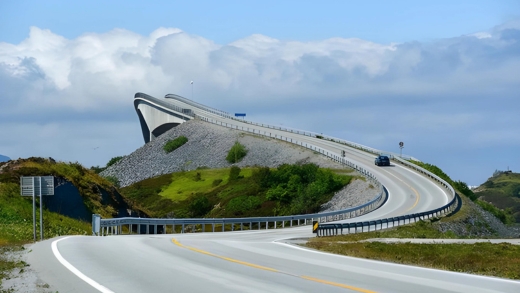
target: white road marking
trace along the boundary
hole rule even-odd
[[[114,293],[114,292],[103,286],[98,283],[85,275],[72,265],[66,260],[63,257],[59,252],[57,245],[58,242],[66,239],[70,237],[71,236],[59,239],[52,242],[52,250],[55,256],[60,263],[74,274],[87,283],[96,289],[103,293]]]

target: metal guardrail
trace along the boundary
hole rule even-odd
[[[178,95],[172,94],[168,94],[164,97],[167,98],[177,100],[187,104],[198,108],[211,113],[227,118],[233,118],[230,114],[224,111],[212,108],[198,103]]]
[[[184,118],[193,119],[194,115],[190,109],[185,109],[164,101],[143,93],[136,93],[134,97],[134,104],[135,108],[137,106],[135,103],[135,99],[140,99],[146,102],[153,103],[170,110],[175,111],[180,115],[186,116],[188,116]]]
[[[422,220],[429,219],[433,217],[439,217],[451,213],[456,207],[461,199],[457,193],[455,196],[449,203],[442,207],[430,211],[405,215],[397,217],[387,218],[370,221],[347,223],[328,224],[320,225],[313,231],[319,236],[329,236],[368,232],[373,231],[391,228],[412,223]],[[386,228],[382,225],[386,223]],[[364,231],[366,227],[368,231]],[[372,225],[374,228],[371,230]],[[362,231],[359,231],[360,227]]]

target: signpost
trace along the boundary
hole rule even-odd
[[[20,179],[21,196],[32,196],[33,200],[33,237],[36,242],[36,212],[35,197],[38,196],[40,197],[40,237],[43,241],[43,220],[42,195],[54,195],[54,176],[21,176]]]
[[[402,159],[402,150],[404,147],[404,142],[399,142],[400,152],[400,156]]]

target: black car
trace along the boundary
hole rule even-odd
[[[375,165],[380,166],[390,166],[390,160],[388,156],[381,155],[375,158]]]

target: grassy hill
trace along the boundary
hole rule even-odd
[[[488,202],[501,209],[509,211],[515,219],[515,223],[520,223],[520,173],[506,172],[502,172],[498,171],[484,183],[474,191],[481,201]]]
[[[36,158],[29,158],[0,163],[0,244],[21,243],[33,240],[32,205],[32,198],[20,196],[20,176],[53,176],[65,182],[71,182],[79,192],[78,204],[82,204],[91,213],[97,213],[107,218],[118,215],[118,206],[117,202],[121,203],[121,199],[117,197],[117,191],[110,182],[77,163],[71,163],[57,162],[52,159]],[[44,233],[46,238],[64,235],[91,234],[91,225],[89,220],[82,221],[68,217],[56,212],[52,212],[44,208]],[[39,219],[39,208],[36,215]]]

